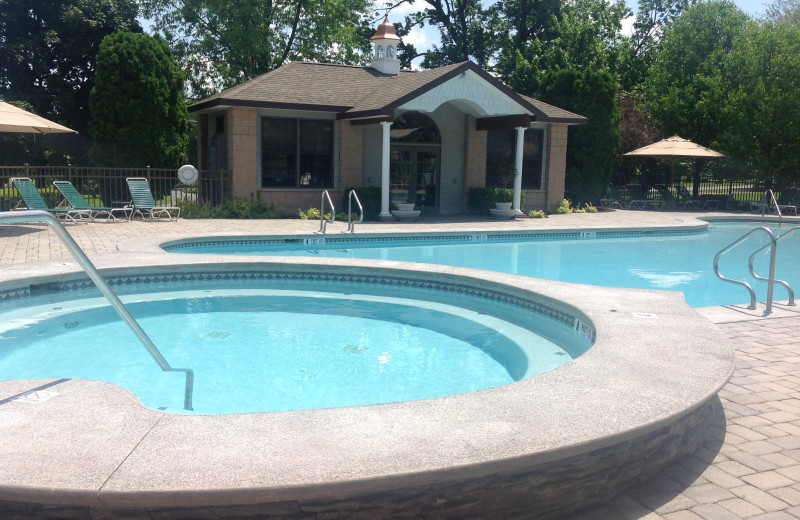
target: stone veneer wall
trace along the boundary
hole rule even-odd
[[[188,519],[203,518],[236,518],[241,520],[279,517],[285,520],[371,518],[416,519],[421,518],[475,518],[544,520],[553,519],[589,506],[607,502],[627,489],[662,471],[666,466],[694,452],[705,440],[707,432],[722,413],[718,398],[714,396],[673,422],[624,441],[584,453],[537,464],[526,465],[520,460],[502,461],[494,472],[473,478],[474,468],[463,468],[463,478],[454,478],[452,473],[438,482],[396,488],[361,496],[331,497],[323,488],[319,498],[257,504],[188,508],[179,507],[124,510],[98,510],[84,507],[23,503],[0,501],[0,513],[13,517],[20,516],[29,519],[46,519],[55,517],[69,519],[148,518]]]

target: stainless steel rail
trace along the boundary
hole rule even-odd
[[[775,236],[770,229],[763,227],[759,227],[748,232],[744,235],[718,252],[714,260],[714,269],[715,273],[721,280],[745,286],[750,294],[750,304],[749,309],[756,309],[756,295],[753,289],[747,282],[728,278],[722,275],[719,270],[719,261],[722,256],[742,243],[750,236],[760,231],[767,233],[770,239],[770,243],[766,247],[771,245],[770,265],[768,283],[768,290],[765,314],[771,313],[772,304],[774,279],[775,262],[777,246],[777,242]]]
[[[763,281],[769,281],[768,279],[760,276],[754,270],[754,263],[756,256],[768,248],[770,244],[767,244],[754,252],[751,256],[748,263],[750,272],[754,278]],[[787,291],[789,296],[788,305],[791,306],[796,306],[795,299],[793,290],[790,284],[784,280],[774,279],[774,282],[783,286]],[[781,235],[777,236],[775,242],[777,244],[800,229],[800,227],[795,227],[790,229]]]
[[[782,219],[782,212],[775,197],[772,189],[766,190],[762,199],[766,202],[761,205],[761,214],[763,218],[766,210],[769,206],[769,200],[768,195],[771,199],[775,207],[776,211],[779,218],[779,222],[778,227],[782,226],[781,225]]]
[[[364,213],[363,211],[363,207],[359,199],[355,190],[351,190],[348,196],[348,223],[347,232],[352,233],[354,232],[355,224],[356,222],[352,221],[352,201],[354,197],[358,207],[360,216],[358,222],[359,223],[363,222]]]
[[[331,223],[335,221],[336,212],[328,191],[329,190],[323,190],[321,197],[321,207],[320,226],[319,233],[326,234],[325,208],[325,202],[326,198],[330,205],[332,214]]]
[[[9,223],[40,222],[47,223],[57,236],[70,252],[89,277],[108,300],[115,310],[131,329],[159,366],[164,371],[185,372],[185,390],[184,409],[192,410],[192,401],[194,374],[193,369],[181,368],[172,368],[135,319],[97,270],[79,246],[60,223],[56,217],[45,211],[14,211],[12,212],[0,212],[0,222]]]

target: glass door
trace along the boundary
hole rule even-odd
[[[390,172],[391,178],[391,203],[413,202],[416,208],[426,212],[438,212],[438,191],[440,167],[440,151],[438,147],[393,145],[391,152]]]

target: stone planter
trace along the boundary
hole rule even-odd
[[[411,203],[395,203],[395,205],[399,211],[406,212],[413,211],[414,209],[415,204]]]
[[[511,210],[512,202],[495,202],[495,209],[499,210],[503,210],[506,211]]]

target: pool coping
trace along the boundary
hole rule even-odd
[[[469,269],[397,262],[283,257],[270,259],[191,255],[194,266],[223,265],[229,268],[326,269],[360,273],[371,268],[415,276],[501,286],[576,308],[594,324],[598,336],[595,346],[573,362],[534,378],[479,392],[429,400],[337,409],[224,416],[178,416],[144,409],[130,393],[114,385],[87,381],[65,381],[53,386],[61,394],[41,404],[2,401],[40,386],[48,381],[0,381],[0,401],[4,409],[0,430],[5,438],[0,456],[8,470],[0,483],[0,500],[59,505],[67,504],[100,509],[196,507],[290,502],[315,503],[421,486],[442,486],[452,481],[516,472],[630,442],[666,426],[709,404],[733,371],[733,351],[722,333],[687,305],[679,293],[584,286]],[[99,256],[94,264],[109,271],[175,269],[188,264],[186,256],[153,251],[137,240],[120,248],[121,254]],[[79,274],[68,264],[60,263],[39,270],[32,280]],[[6,273],[4,287],[12,286],[28,268]],[[104,450],[87,449],[94,441],[102,445]]]

